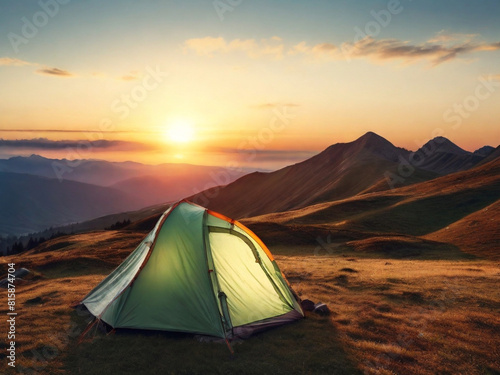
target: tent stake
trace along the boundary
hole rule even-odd
[[[88,325],[85,330],[84,330],[80,336],[78,341],[78,345],[82,343],[85,336],[98,321],[97,317],[96,319],[95,317]]]
[[[225,341],[230,352],[232,356],[234,355],[234,351],[231,346],[227,338],[225,338]]]

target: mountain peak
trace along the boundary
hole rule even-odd
[[[30,155],[27,159],[35,161],[48,160],[48,159],[42,156],[35,154],[31,154],[33,155]]]
[[[430,150],[458,155],[466,155],[471,153],[461,148],[448,139],[441,136],[439,136],[434,138],[421,147],[421,149],[426,150]]]
[[[371,131],[369,131],[367,132],[356,140],[356,141],[363,140],[378,140],[383,139],[381,140],[387,141],[386,139],[375,133]]]
[[[476,150],[475,150],[473,154],[484,157],[486,157],[492,153],[495,149],[494,147],[486,145]]]
[[[381,136],[373,132],[369,131],[359,138],[351,144],[356,145],[361,149],[369,150],[392,160],[394,159],[397,160],[398,148],[389,141]]]
[[[321,153],[316,156],[320,159],[333,160],[332,158],[337,158],[340,152],[342,158],[346,157],[353,158],[369,158],[374,155],[390,161],[399,162],[399,155],[408,153],[408,151],[395,146],[388,140],[373,132],[369,131],[354,141],[346,143],[338,143],[330,146]],[[315,158],[307,160],[316,160]]]
[[[13,156],[6,160],[26,161],[35,161],[50,160],[46,158],[36,154],[33,154],[29,156]]]
[[[383,137],[371,131],[369,131],[354,141],[354,143],[362,143],[365,145],[369,145],[371,144],[377,146],[385,145],[386,146],[390,145],[391,147],[395,147],[392,143]]]

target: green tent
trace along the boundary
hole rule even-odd
[[[279,269],[272,255],[260,239],[241,223],[187,201],[182,201],[175,204],[164,213],[154,228],[131,254],[108,276],[83,299],[82,303],[97,319],[103,321],[112,327],[187,332],[220,337],[225,339],[245,336],[252,332],[303,318],[303,312],[286,279]]]

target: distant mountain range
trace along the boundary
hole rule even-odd
[[[133,210],[153,205],[174,201],[212,186],[230,182],[248,172],[248,170],[230,171],[220,167],[201,166],[185,164],[171,164],[147,165],[131,162],[120,163],[95,160],[65,160],[49,159],[36,155],[28,157],[15,157],[0,161],[0,236],[17,235],[40,231],[53,226],[60,226],[83,221],[109,214]]]
[[[443,137],[434,138],[415,152],[397,147],[382,137],[371,131],[352,142],[335,144],[313,157],[300,163],[269,173],[251,173],[224,187],[216,187],[192,196],[190,200],[233,217],[242,218],[271,213],[298,209],[315,204],[348,198],[359,194],[386,190],[432,179],[447,174],[469,169],[479,164],[496,150],[492,147],[486,146],[473,153],[467,152]]]
[[[33,232],[52,226],[57,226],[90,219],[108,214],[125,210],[138,209],[142,207],[142,203],[134,200],[132,196],[115,189],[66,180],[61,181],[44,177],[16,173],[0,172],[0,234],[21,234]]]
[[[7,159],[0,159],[0,172],[22,173],[56,179],[61,179],[108,187],[118,184],[126,188],[126,181],[131,180],[134,184],[143,177],[145,181],[155,178],[157,182],[176,180],[182,182],[184,178],[189,178],[189,188],[194,187],[193,183],[196,178],[200,180],[213,181],[213,185],[217,185],[219,181],[217,177],[223,172],[226,179],[228,173],[226,169],[219,167],[202,166],[189,164],[173,163],[167,163],[156,165],[150,165],[133,162],[114,162],[86,159],[81,160],[51,159],[45,158],[38,155],[32,155],[28,157],[14,157]],[[229,178],[233,179],[255,170],[243,168],[239,171],[231,172]],[[199,181],[195,180],[198,188]],[[165,200],[163,195],[161,201]]]
[[[435,138],[415,152],[398,147],[373,132],[369,132],[353,142],[334,144],[312,158],[273,172],[256,172],[244,175],[249,171],[230,172],[220,167],[208,167],[183,164],[165,164],[154,166],[131,162],[116,163],[96,160],[82,160],[74,161],[49,159],[34,155],[30,157],[15,157],[0,161],[0,236],[18,235],[41,231],[49,227],[57,227],[176,200],[189,196],[190,200],[235,218],[241,218],[299,209],[320,203],[337,201],[363,194],[380,192],[433,179],[454,172],[466,170],[495,159],[500,152],[498,147],[485,146],[471,154],[442,137]],[[91,228],[96,228],[96,223],[110,223],[117,215],[89,224]]]

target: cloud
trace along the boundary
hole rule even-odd
[[[0,129],[0,132],[26,132],[30,133],[37,132],[48,133],[46,132],[55,133],[84,133],[86,132],[81,130],[63,129],[29,129],[23,128],[25,129]],[[109,131],[97,130],[94,131],[92,130],[87,131],[90,133],[94,132],[107,133],[127,133],[132,131],[113,130]]]
[[[315,58],[329,57],[335,59],[339,59],[338,48],[334,44],[328,43],[322,43],[311,46],[308,46],[306,42],[303,41],[293,46],[293,47],[287,51],[289,55],[308,55]]]
[[[15,58],[6,57],[2,57],[1,59],[0,57],[0,66],[22,66],[33,65],[32,63],[28,62]]]
[[[52,68],[46,67],[38,63],[29,62],[15,58],[7,57],[2,57],[0,60],[0,66],[36,66],[40,68],[36,70],[35,69],[35,73],[43,75],[46,75],[62,77],[71,77],[75,75],[68,71],[57,68]]]
[[[139,79],[140,77],[140,72],[136,71],[130,71],[129,73],[118,78],[118,80],[125,81],[135,81]]]
[[[475,49],[478,51],[491,51],[500,50],[500,42],[494,42],[496,43],[483,44],[477,47],[479,48]]]
[[[55,67],[48,67],[42,64],[34,62],[30,62],[22,60],[16,58],[6,57],[0,57],[0,66],[33,66],[39,68],[34,71],[34,73],[42,75],[60,77],[73,77],[78,75],[75,73]],[[93,78],[104,78],[115,79],[122,81],[135,81],[140,79],[142,75],[140,71],[136,70],[133,70],[123,75],[118,77],[107,74],[103,72],[97,71],[92,72],[89,76]]]
[[[354,43],[344,43],[341,49],[346,58],[361,58],[365,57],[376,60],[384,60],[399,59],[404,61],[410,63],[420,60],[426,60],[431,62],[434,66],[459,57],[466,54],[479,51],[491,51],[500,49],[500,42],[493,43],[477,42],[470,40],[461,41],[450,44],[453,39],[448,39],[443,42],[443,36],[440,36],[441,42],[428,42],[420,44],[412,44],[407,41],[403,41],[395,39],[382,39],[378,40],[368,36]]]
[[[270,109],[286,107],[298,107],[301,105],[294,103],[275,103],[265,102],[267,103],[262,103],[257,105],[251,106],[252,108],[263,109]]]
[[[68,72],[68,71],[57,68],[43,68],[35,71],[37,74],[53,76],[64,77],[72,77],[75,75],[72,73]]]
[[[293,150],[271,149],[261,149],[263,150],[253,149],[230,148],[224,147],[210,147],[203,150],[207,152],[229,154],[235,160],[245,162],[245,161],[260,162],[285,162],[289,163],[294,162],[299,162],[307,159],[317,154],[317,151],[303,150]]]
[[[109,148],[125,150],[134,150],[149,149],[150,147],[141,143],[113,140],[99,140],[95,141],[79,140],[61,140],[57,141],[44,138],[9,140],[0,139],[0,148],[32,149],[41,150],[60,150],[69,148],[82,149],[89,149],[93,148],[102,149],[109,149]]]
[[[137,76],[129,75],[125,75],[120,77],[119,76],[119,80],[126,81],[134,81],[138,79],[138,77]]]
[[[368,35],[359,41],[345,42],[337,46],[331,43],[327,42],[310,45],[305,41],[301,41],[286,48],[284,41],[280,37],[274,36],[268,39],[236,39],[228,41],[221,37],[211,37],[197,38],[186,40],[184,44],[185,51],[193,51],[199,55],[211,57],[217,53],[241,52],[252,58],[268,57],[278,59],[282,59],[285,55],[292,56],[299,56],[336,61],[349,60],[355,58],[364,58],[380,62],[394,60],[401,60],[406,63],[411,63],[419,61],[428,61],[434,66],[466,55],[475,52],[500,50],[500,42],[487,42],[478,40],[479,34],[472,34],[450,33],[442,30],[424,43],[414,43],[397,39],[376,39]]]
[[[213,37],[195,38],[186,40],[184,44],[184,49],[187,51],[193,51],[199,55],[212,57],[214,53],[218,53],[241,52],[252,58],[257,58],[265,56],[278,59],[283,57],[284,50],[284,46],[281,38],[274,36],[269,39],[262,39],[258,41],[254,39],[236,39],[228,41],[221,37]]]
[[[469,42],[478,37],[480,35],[478,34],[472,34],[456,33],[452,33],[448,31],[444,30],[439,31],[441,32],[435,33],[437,34],[426,42],[431,43],[447,43],[455,41]]]

